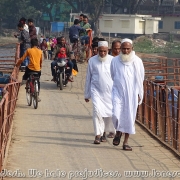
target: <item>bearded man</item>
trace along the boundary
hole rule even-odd
[[[130,134],[135,134],[135,121],[138,104],[141,104],[143,99],[143,88],[144,72],[144,68],[143,63],[141,59],[134,54],[132,42],[130,39],[123,39],[121,42],[121,50],[120,55],[116,56],[112,61],[110,71],[111,69],[111,75],[113,82],[112,94],[113,112],[112,118],[114,126],[116,130],[116,134],[113,140],[113,145],[118,146],[120,142],[120,140],[122,133],[126,133],[125,134],[123,145],[123,150],[127,150],[132,151],[132,148],[128,144],[128,139]]]
[[[98,44],[98,55],[96,55],[90,58],[88,64],[86,79],[85,92],[85,102],[89,102],[90,97],[92,99],[93,107],[93,122],[94,126],[95,136],[94,144],[100,144],[100,142],[104,142],[106,141],[106,137],[105,132],[115,132],[112,121],[112,97],[111,99],[112,87],[113,83],[111,78],[110,69],[111,60],[113,59],[113,56],[108,55],[108,42],[106,41],[99,41]]]

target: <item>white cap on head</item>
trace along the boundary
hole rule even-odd
[[[98,43],[98,47],[103,47],[101,46],[108,47],[108,42],[106,41],[99,41]]]
[[[131,43],[129,44],[133,44],[132,40],[127,38],[123,39],[122,38],[121,44],[125,43],[126,42]]]

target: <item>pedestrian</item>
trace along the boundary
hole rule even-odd
[[[26,18],[22,17],[19,21],[19,23],[21,23],[25,26],[23,26],[26,31],[29,32],[29,28],[27,24],[26,23]]]
[[[96,44],[96,42],[91,45],[92,52],[92,56],[94,56],[98,54],[98,41]]]
[[[20,56],[21,58],[24,53],[24,48],[22,42],[21,44],[22,40],[21,38],[22,38],[20,35],[20,33],[16,34],[13,35],[17,38],[18,38],[18,42],[20,43]],[[23,29],[27,31],[29,34],[29,29],[27,23],[26,25],[26,20],[23,16],[19,21],[19,24],[23,24]],[[25,66],[23,62],[22,66]]]
[[[120,54],[120,52],[121,42],[119,40],[115,40],[112,42],[112,46],[110,51],[109,54],[115,57],[116,56]]]
[[[20,56],[21,58],[29,47],[30,49],[30,40],[29,33],[28,31],[24,29],[24,24],[22,23],[20,23],[17,25],[20,32],[18,39],[19,39],[21,49],[20,47]],[[24,62],[23,62],[21,66],[25,66],[26,67],[29,63],[29,58],[27,57]]]
[[[110,52],[109,50],[109,54],[115,57],[115,56],[119,55],[120,51],[121,43],[119,40],[115,40],[112,42],[112,46]],[[115,135],[114,132],[108,132],[110,133],[106,136],[109,138],[114,138]]]
[[[132,149],[128,144],[128,139],[130,134],[135,134],[135,121],[138,104],[141,104],[143,99],[143,88],[144,72],[144,68],[142,60],[137,56],[133,50],[132,40],[128,39],[123,39],[121,42],[121,50],[120,55],[114,57],[112,61],[110,71],[111,69],[111,76],[113,81],[112,96],[113,110],[113,114],[112,118],[114,126],[116,130],[116,134],[113,140],[113,145],[117,146],[119,145],[122,133],[125,133],[123,145],[123,150],[131,151]]]
[[[48,59],[52,59],[52,39],[50,37],[47,42],[48,54]]]
[[[43,39],[43,41],[40,45],[40,47],[43,52],[44,58],[47,59],[48,59],[48,48],[46,40],[47,39]]]
[[[100,144],[100,142],[106,142],[106,136],[105,132],[115,132],[112,121],[112,100],[111,95],[113,82],[112,81],[110,73],[110,65],[113,58],[111,55],[108,55],[108,42],[106,41],[101,41],[99,42],[98,43],[98,55],[96,55],[90,58],[88,64],[86,79],[85,92],[85,102],[89,102],[90,97],[92,99],[93,107],[93,122],[94,126],[95,136],[94,144]]]
[[[43,41],[44,37],[45,36],[41,35],[40,40],[40,45]]]
[[[99,38],[100,37],[94,37],[92,40],[92,44],[97,43],[100,41]],[[103,41],[105,41],[104,39]],[[101,39],[101,41],[102,41],[102,40]]]
[[[34,25],[33,19],[28,19],[29,35],[31,39],[37,39],[37,33],[36,29]]]

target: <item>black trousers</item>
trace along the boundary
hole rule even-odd
[[[41,71],[34,71],[30,69],[26,66],[25,72],[23,76],[23,80],[27,80],[29,77],[29,73],[36,72],[34,73],[38,73],[39,79],[41,75]]]
[[[25,72],[23,76],[23,80],[27,80],[29,77],[29,73],[36,72],[34,73],[38,73],[39,79],[41,75],[41,71],[34,71],[30,69],[26,66]],[[38,87],[40,93],[40,81],[38,81]]]

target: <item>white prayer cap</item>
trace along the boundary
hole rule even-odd
[[[123,39],[122,38],[121,44],[125,43],[126,42],[131,43],[129,44],[133,44],[132,40],[127,38]]]
[[[98,47],[103,47],[101,46],[108,47],[108,42],[106,41],[99,41],[98,43]]]

